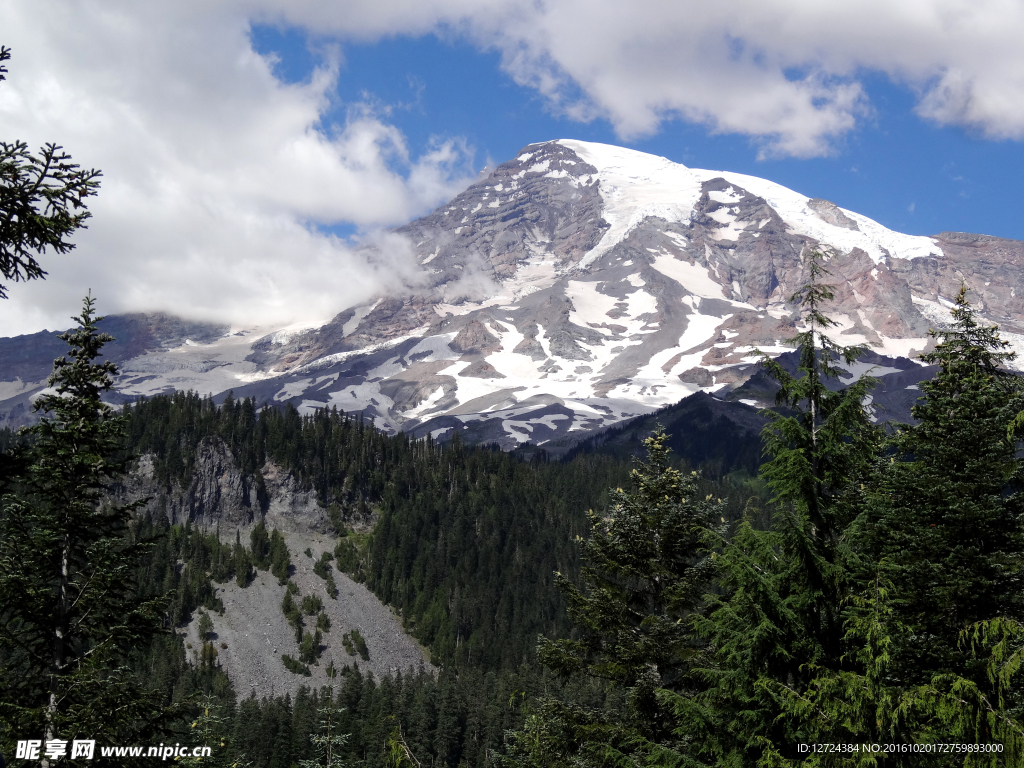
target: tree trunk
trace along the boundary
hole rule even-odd
[[[70,573],[69,559],[70,541],[65,533],[61,556],[61,569],[59,579],[56,613],[53,635],[51,640],[50,691],[46,717],[46,740],[59,738],[55,728],[55,723],[60,692],[60,678],[64,669],[65,643],[67,631]],[[44,760],[44,767],[49,764]]]

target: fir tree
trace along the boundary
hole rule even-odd
[[[953,323],[948,329],[931,332],[939,342],[932,352],[921,355],[922,361],[940,366],[934,379],[921,383],[923,397],[911,412],[918,423],[901,429],[892,440],[892,455],[881,466],[870,527],[866,533],[885,576],[899,587],[896,615],[912,629],[913,641],[900,651],[899,665],[908,684],[922,683],[938,672],[968,673],[964,653],[958,646],[959,633],[974,623],[999,617],[1024,620],[1024,596],[1021,572],[1024,567],[1024,498],[1021,494],[1024,468],[1015,456],[1016,445],[1005,438],[1007,427],[1022,405],[1019,381],[1003,366],[1014,357],[994,326],[980,325],[966,299],[966,289],[962,287],[952,311]],[[972,675],[979,683],[984,679],[983,662]]]
[[[46,275],[36,257],[50,249],[62,255],[76,247],[67,238],[78,229],[83,228],[90,215],[85,206],[84,199],[95,194],[99,186],[100,171],[94,170],[81,170],[57,144],[45,144],[37,155],[32,154],[24,142],[18,141],[11,143],[0,141],[0,276],[14,281],[40,279]],[[0,46],[0,81],[4,80],[8,69],[1,63],[10,59],[10,48]],[[7,298],[6,287],[0,283],[0,299]]]
[[[386,740],[386,768],[422,768],[422,764],[415,756],[413,752],[409,747],[402,733],[400,725],[395,727]]]
[[[209,694],[198,696],[198,711],[190,726],[187,738],[193,747],[210,747],[211,754],[206,757],[189,755],[175,759],[177,764],[189,768],[200,768],[206,766],[213,768],[240,768],[248,763],[243,759],[232,761],[227,758],[231,748],[228,743],[229,729],[232,712]]]
[[[863,521],[850,533],[862,559],[864,590],[852,601],[847,621],[851,638],[858,640],[858,669],[841,679],[824,673],[807,701],[820,722],[861,719],[864,734],[891,743],[915,744],[956,740],[975,743],[1001,742],[1011,763],[1021,756],[1023,730],[1014,715],[1023,702],[1011,679],[1019,664],[1024,608],[1020,576],[1024,560],[1024,500],[1020,492],[1024,475],[1006,428],[1023,404],[1018,379],[1003,367],[1013,358],[994,326],[979,325],[962,286],[953,309],[951,327],[931,332],[939,344],[920,359],[939,366],[935,378],[920,385],[924,395],[912,411],[917,424],[900,428],[891,438],[873,476]],[[910,760],[893,755],[894,764],[913,764]],[[956,764],[953,758],[937,759],[932,764]]]
[[[343,768],[346,764],[342,757],[342,753],[351,736],[340,731],[339,722],[341,711],[334,703],[332,686],[323,690],[321,699],[322,703],[317,711],[318,719],[317,733],[309,735],[315,757],[298,761],[300,768]]]
[[[928,765],[1017,765],[1024,754],[1024,728],[1017,719],[1021,697],[1012,680],[1019,669],[1024,638],[1018,577],[1024,548],[1021,525],[1020,470],[1013,446],[1006,438],[1006,425],[1020,406],[1018,383],[1001,365],[1011,359],[994,326],[979,326],[962,290],[957,298],[951,329],[931,332],[940,340],[935,350],[921,357],[940,366],[935,378],[921,385],[925,396],[912,411],[919,423],[899,429],[887,443],[867,484],[864,513],[848,532],[862,587],[847,599],[844,615],[849,654],[844,668],[812,662],[805,667],[815,677],[799,691],[790,688],[782,702],[788,719],[802,724],[810,741],[855,741],[898,745],[890,755],[832,755],[826,764],[861,765],[883,756],[888,766],[921,765],[921,754],[902,751],[933,743],[999,744],[1005,751],[957,755],[928,754]]]
[[[592,537],[581,544],[583,558],[582,589],[561,575],[557,581],[568,597],[570,615],[580,639],[540,640],[538,655],[544,665],[564,677],[596,680],[607,698],[604,706],[586,706],[578,702],[542,701],[524,730],[515,737],[508,765],[549,765],[572,759],[574,765],[638,765],[653,754],[660,760],[680,757],[688,746],[673,734],[671,715],[659,691],[687,692],[686,676],[698,649],[688,621],[700,606],[712,573],[711,560],[701,553],[709,527],[721,520],[721,501],[698,496],[696,472],[686,476],[669,466],[666,434],[660,429],[644,442],[649,458],[633,471],[634,492],[614,491],[609,518],[591,512]]]
[[[271,534],[269,546],[269,551],[270,567],[272,574],[278,578],[279,584],[283,584],[288,580],[291,568],[290,555],[283,537],[275,528]]]
[[[757,531],[746,518],[717,558],[725,595],[712,598],[712,610],[697,625],[713,646],[714,661],[703,673],[710,689],[696,702],[674,697],[681,733],[691,733],[711,756],[744,764],[796,756],[796,745],[808,740],[800,718],[784,716],[789,697],[806,689],[817,666],[842,670],[846,651],[842,607],[853,587],[844,536],[863,504],[862,484],[870,471],[880,437],[861,405],[875,381],[866,375],[847,387],[827,386],[842,374],[839,362],[853,363],[864,348],[838,346],[825,332],[836,324],[823,313],[823,305],[834,297],[832,287],[823,283],[825,254],[814,249],[806,257],[809,280],[789,300],[802,306],[805,330],[789,340],[798,349],[797,375],[790,374],[780,363],[763,354],[761,363],[781,387],[776,399],[781,412],[765,411],[770,420],[762,435],[768,462],[761,468],[775,507],[771,531]]]
[[[232,556],[232,568],[236,576],[236,582],[239,587],[245,588],[249,586],[254,577],[252,559],[250,554],[240,543],[236,543]]]
[[[250,545],[253,564],[260,569],[265,569],[269,567],[271,563],[271,557],[270,538],[263,519],[253,528],[250,534]]]
[[[123,470],[124,423],[100,397],[111,388],[115,365],[99,361],[103,344],[111,339],[97,330],[93,298],[85,298],[77,329],[59,336],[70,345],[68,357],[56,360],[48,383],[52,390],[37,399],[35,408],[44,414],[40,422],[26,431],[33,439],[23,455],[23,475],[13,479],[0,503],[0,658],[7,668],[0,671],[0,715],[27,734],[41,731],[47,739],[93,738],[104,743],[131,743],[164,713],[157,695],[143,687],[128,668],[134,650],[148,648],[166,606],[166,600],[137,598],[133,571],[147,545],[129,540],[129,522],[137,505],[118,505],[104,498],[106,488]]]

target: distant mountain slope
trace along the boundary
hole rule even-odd
[[[645,457],[643,442],[661,425],[669,435],[668,444],[675,457],[683,458],[690,466],[701,469],[705,476],[717,477],[734,472],[742,472],[754,477],[762,460],[760,432],[767,421],[754,406],[719,400],[706,393],[698,392],[677,403],[600,431],[585,439],[576,441],[568,448],[555,444],[547,451],[568,460],[585,453],[599,453],[623,459]]]
[[[417,291],[347,308],[320,328],[242,329],[137,347],[135,355],[123,358],[118,396],[129,398],[177,389],[254,396],[260,404],[292,403],[303,412],[326,406],[364,414],[382,429],[445,438],[457,427],[470,438],[512,447],[527,442],[543,444],[607,427],[702,392],[731,400],[756,372],[754,348],[781,355],[800,315],[786,300],[805,279],[800,255],[809,248],[828,247],[836,252],[828,263],[837,298],[827,312],[838,321],[837,341],[874,344],[881,355],[905,358],[928,347],[927,328],[946,321],[948,302],[964,279],[972,289],[970,297],[986,319],[1001,324],[1005,338],[1024,351],[1024,314],[1015,292],[1024,289],[1024,242],[949,232],[927,238],[896,233],[864,217],[753,176],[693,169],[628,149],[564,140],[531,145],[435,212],[394,231],[416,252],[422,270]],[[49,361],[31,336],[0,343],[0,420],[19,423]],[[125,328],[127,344],[147,332],[144,325]]]
[[[763,460],[760,432],[769,419],[761,415],[761,409],[774,407],[779,385],[761,369],[744,383],[728,392],[723,400],[702,391],[647,415],[637,417],[587,436],[553,442],[545,447],[551,455],[567,458],[583,453],[597,452],[622,458],[643,456],[642,442],[660,425],[669,433],[669,445],[675,453],[713,477],[738,471],[754,476]],[[869,351],[853,365],[844,365],[850,374],[836,380],[825,380],[826,387],[836,390],[852,382],[855,376],[869,374],[878,380],[869,400],[873,420],[912,423],[911,409],[921,394],[917,384],[935,375],[935,366],[923,366],[905,358],[891,358]],[[786,352],[777,358],[785,370],[796,373],[797,352]]]
[[[104,346],[105,358],[115,362],[122,371],[117,391],[112,399],[119,403],[134,398],[134,393],[124,393],[124,382],[129,378],[144,376],[146,368],[157,369],[166,389],[172,389],[178,372],[185,371],[197,374],[211,371],[213,366],[179,353],[193,347],[213,345],[223,346],[230,329],[225,325],[190,321],[162,313],[140,313],[106,317],[101,324],[103,331],[113,336],[115,340]],[[57,338],[57,332],[41,331],[34,334],[12,337],[0,337],[0,426],[19,426],[32,420],[32,400],[43,388],[53,368],[53,361],[67,352],[67,344]]]

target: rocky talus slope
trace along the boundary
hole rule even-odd
[[[253,583],[242,589],[233,580],[217,586],[217,597],[224,602],[224,616],[211,612],[214,629],[211,639],[218,651],[217,661],[229,676],[238,696],[243,698],[254,692],[258,698],[296,692],[303,685],[316,689],[324,685],[340,686],[341,678],[330,681],[325,672],[331,663],[339,670],[346,665],[358,667],[363,674],[372,673],[376,678],[421,668],[432,669],[427,653],[411,638],[403,632],[399,618],[364,586],[353,581],[346,574],[333,573],[339,592],[334,600],[328,595],[324,580],[312,572],[314,560],[302,554],[308,547],[318,558],[322,552],[334,550],[335,538],[323,534],[290,532],[285,535],[295,569],[290,580],[299,587],[302,596],[311,594],[320,598],[331,623],[330,631],[323,633],[323,651],[318,663],[310,666],[311,676],[299,675],[286,670],[281,655],[298,656],[294,630],[287,624],[280,607],[286,590],[269,572],[260,571]],[[342,637],[353,629],[358,630],[366,642],[369,660],[350,655],[343,646]],[[198,613],[183,631],[194,662],[198,658]],[[307,617],[307,623],[311,631],[316,617]]]
[[[250,586],[241,589],[233,580],[216,585],[216,596],[224,602],[225,615],[209,612],[214,625],[213,643],[218,650],[217,662],[224,668],[242,698],[254,691],[261,698],[295,691],[302,685],[317,686],[328,684],[326,668],[332,661],[337,669],[350,664],[377,676],[432,667],[422,648],[402,630],[400,619],[365,587],[336,570],[331,571],[339,590],[335,599],[328,594],[325,580],[313,573],[314,560],[304,554],[307,548],[318,558],[325,551],[332,552],[338,540],[330,531],[327,512],[292,474],[269,462],[262,468],[263,486],[253,477],[243,475],[231,453],[219,438],[205,438],[200,444],[190,479],[184,484],[164,485],[156,481],[152,456],[143,456],[116,492],[119,501],[149,499],[139,514],[162,515],[172,524],[190,523],[218,536],[226,543],[248,542],[251,528],[260,522],[284,535],[294,569],[290,580],[301,590],[295,601],[308,594],[320,597],[332,626],[323,638],[324,649],[318,664],[311,665],[312,677],[294,674],[283,666],[283,654],[298,658],[298,644],[281,608],[286,589],[267,571],[259,571]],[[348,654],[342,644],[342,636],[355,629],[366,639],[369,661]],[[194,661],[200,646],[197,629],[199,614],[197,610],[183,631]],[[312,631],[317,617],[306,617],[307,628]]]

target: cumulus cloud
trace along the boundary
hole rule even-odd
[[[479,45],[502,51],[504,68],[519,82],[545,94],[554,109],[576,119],[607,118],[625,140],[655,132],[665,120],[676,119],[705,124],[713,131],[748,135],[761,146],[762,153],[806,157],[831,153],[840,137],[872,110],[859,80],[867,72],[882,73],[919,94],[918,114],[939,124],[965,127],[991,138],[1024,138],[1024,59],[1018,53],[1024,26],[1024,5],[1014,0],[861,0],[855,3],[824,3],[819,0],[737,0],[727,3],[673,2],[658,0],[595,4],[592,0],[425,0],[414,2],[324,4],[310,0],[277,0],[276,7],[263,6],[268,17],[363,39],[396,32],[419,34],[439,28],[474,39]]]
[[[481,19],[474,27],[479,38],[503,50],[506,68],[521,82],[533,84],[558,104],[610,119],[624,138],[653,133],[664,119],[678,118],[708,125],[713,131],[746,134],[760,143],[764,153],[804,157],[831,153],[835,141],[871,110],[859,79],[867,71],[881,72],[919,93],[918,114],[942,124],[966,126],[995,138],[1024,137],[1024,62],[1019,54],[1019,40],[1024,28],[1024,5],[1004,1],[919,0],[897,3],[868,0],[856,3],[823,3],[812,0],[743,0],[731,3],[669,3],[653,0],[608,5],[602,13],[593,13],[585,0],[555,0],[515,14],[503,25],[490,27]]]
[[[88,287],[97,295],[102,311],[160,310],[239,324],[269,324],[328,318],[375,293],[401,287],[411,274],[400,253],[392,264],[380,260],[397,249],[383,249],[373,264],[352,244],[326,233],[334,223],[354,224],[364,232],[404,222],[449,199],[474,179],[472,148],[456,138],[436,142],[418,157],[412,154],[402,133],[372,104],[351,104],[341,125],[322,125],[339,75],[338,56],[328,57],[307,82],[289,85],[274,77],[273,63],[254,52],[248,32],[254,10],[241,4],[100,2],[0,2],[4,43],[13,49],[9,79],[0,88],[0,119],[5,139],[21,138],[34,145],[58,139],[79,162],[103,169],[102,191],[92,202],[89,229],[76,235],[77,249],[64,257],[49,254],[42,260],[50,279],[11,286],[9,301],[0,302],[0,336],[65,326]]]
[[[1024,5],[1014,0],[862,0],[856,3],[824,3],[819,0],[736,0],[728,4],[639,0],[628,4],[587,0],[180,0],[173,3],[141,3],[134,0],[0,0],[4,42],[15,50],[10,79],[0,90],[3,135],[38,142],[59,138],[78,159],[104,169],[105,181],[91,228],[72,257],[46,261],[54,277],[43,286],[20,286],[0,308],[3,333],[50,324],[90,285],[109,291],[108,309],[160,308],[232,319],[286,320],[295,306],[325,314],[388,283],[383,271],[312,225],[343,221],[370,228],[402,222],[443,201],[471,180],[471,149],[457,141],[442,142],[420,156],[412,156],[401,133],[370,105],[350,105],[347,121],[334,130],[319,123],[329,108],[346,43],[399,35],[439,34],[460,37],[502,55],[502,66],[516,81],[541,93],[553,110],[577,120],[608,119],[623,139],[647,136],[675,118],[704,125],[711,131],[748,135],[762,154],[807,157],[834,153],[842,137],[872,112],[863,77],[880,72],[916,93],[918,115],[937,124],[959,126],[994,140],[1024,138],[1024,58],[1019,55]],[[273,63],[253,52],[247,30],[255,23],[302,27],[337,48],[306,83],[285,84],[273,75]]]

